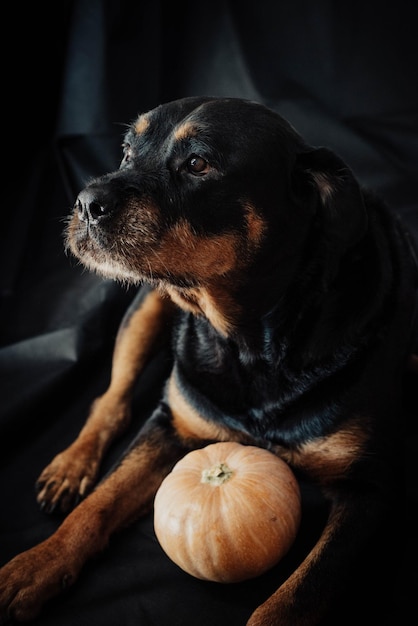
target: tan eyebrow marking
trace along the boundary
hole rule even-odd
[[[141,134],[146,131],[150,124],[149,120],[145,115],[141,115],[136,121],[134,125],[135,132],[138,134]]]
[[[186,122],[179,125],[174,132],[174,136],[176,140],[184,139],[190,137],[196,136],[198,130],[196,126],[190,122]]]

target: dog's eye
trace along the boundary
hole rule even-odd
[[[205,175],[210,170],[210,166],[208,162],[203,158],[197,155],[192,155],[187,159],[186,163],[186,167],[187,171],[194,175],[199,176]]]

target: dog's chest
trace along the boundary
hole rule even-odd
[[[225,339],[208,326],[190,316],[178,327],[174,341],[175,365],[175,376],[182,393],[190,404],[202,417],[243,431],[255,437],[266,436],[272,418],[277,425],[280,420],[280,372],[265,359],[259,358],[250,363],[245,363],[236,344],[232,341]]]

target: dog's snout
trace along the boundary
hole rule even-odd
[[[108,201],[100,197],[94,189],[83,189],[78,196],[75,205],[75,209],[78,211],[79,219],[93,224],[98,222],[103,217],[111,212],[111,207]]]

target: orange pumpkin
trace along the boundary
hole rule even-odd
[[[188,573],[200,579],[226,583],[242,581],[259,575],[273,566],[287,553],[295,538],[299,527],[301,515],[301,500],[299,487],[293,473],[285,462],[267,450],[253,446],[247,446],[232,442],[221,442],[190,452],[175,465],[172,471],[163,481],[156,495],[154,507],[154,527],[157,538],[166,554],[179,566]]]

